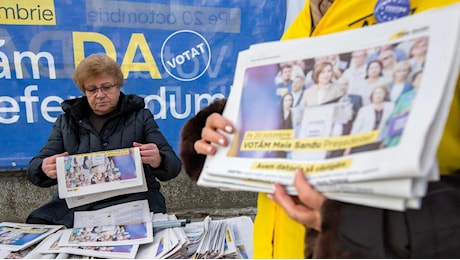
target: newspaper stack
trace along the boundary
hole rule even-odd
[[[216,259],[220,258],[241,259],[251,259],[253,254],[252,247],[252,237],[253,223],[250,217],[244,216],[218,220],[213,220],[208,216],[200,223],[193,223],[185,228],[185,232],[189,234],[189,239],[193,242],[193,237],[198,238],[193,245],[190,245],[193,258],[198,259]],[[197,237],[195,229],[202,230],[201,235]]]
[[[70,255],[77,255],[90,257],[107,258],[134,258],[141,244],[147,244],[153,242],[153,233],[149,208],[147,200],[141,200],[117,205],[94,211],[87,211],[75,212],[74,228],[68,229],[64,229],[54,233],[36,247],[27,257],[34,258],[45,258],[50,255],[59,255],[63,257]]]
[[[148,244],[141,245],[137,254],[135,258],[142,259],[181,259],[186,258],[187,252],[187,246],[189,242],[187,236],[184,231],[184,227],[175,227],[173,228],[165,228],[155,232],[153,242]],[[153,214],[152,221],[153,223],[163,221],[170,221],[177,220],[176,215],[171,215],[159,213]]]
[[[58,157],[56,161],[59,197],[65,199],[69,208],[72,208],[119,195],[147,191],[147,187],[142,162],[140,157],[139,148],[128,148],[122,149],[81,154],[71,155],[63,157]]]
[[[97,258],[126,259],[174,259],[199,258],[229,258],[248,259],[252,258],[252,237],[253,223],[250,217],[243,216],[217,220],[213,220],[208,216],[204,221],[176,226],[175,224],[183,220],[177,220],[175,215],[159,213],[154,214],[149,212],[148,200],[141,200],[117,205],[94,211],[75,212],[74,228],[66,229],[62,226],[9,223],[9,222],[0,223],[0,258],[26,258],[33,259],[56,258],[85,258],[93,257]],[[160,229],[158,223],[164,224]]]
[[[459,48],[460,4],[454,4],[444,8],[434,9],[385,23],[339,33],[304,39],[257,44],[239,54],[232,89],[223,115],[235,124],[236,134],[228,135],[230,147],[219,149],[215,156],[208,156],[198,182],[199,185],[224,189],[272,193],[271,183],[282,183],[290,194],[297,194],[293,184],[294,171],[298,168],[302,169],[311,184],[329,198],[351,203],[396,210],[419,207],[421,199],[426,193],[427,182],[437,180],[439,176],[436,154],[454,92],[459,70]],[[369,85],[365,77],[366,67],[359,73],[352,74],[334,65],[337,59],[351,67],[358,61],[350,59],[358,53],[364,53],[366,65],[378,60],[380,64],[380,85]],[[293,84],[286,86],[277,85],[281,66],[290,63],[294,80],[299,75],[304,88],[302,99],[297,102]],[[298,69],[301,65],[316,63],[322,69],[312,76],[313,69],[306,71]],[[290,94],[289,113],[283,113],[281,101]],[[362,102],[356,107],[351,96],[358,96]],[[383,57],[384,50],[389,50],[393,56]],[[400,59],[394,66],[385,60]],[[418,64],[415,55],[423,60]]]
[[[142,259],[158,259],[221,258],[251,259],[253,254],[252,251],[252,237],[253,223],[250,217],[244,216],[217,220],[213,220],[208,215],[203,221],[191,223],[182,228],[168,228],[156,233],[155,234],[153,243],[141,245],[135,258]],[[174,215],[164,215],[156,214],[153,218],[160,221],[165,219],[172,220],[176,219]]]

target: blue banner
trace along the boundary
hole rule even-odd
[[[27,167],[28,162],[39,150],[46,141],[56,118],[62,113],[60,104],[63,100],[83,95],[72,82],[72,74],[75,67],[83,58],[93,53],[105,53],[118,61],[125,75],[126,83],[122,90],[126,94],[134,93],[145,98],[146,105],[152,112],[162,131],[174,149],[178,152],[180,130],[187,119],[193,116],[202,108],[214,100],[228,95],[232,82],[238,52],[255,43],[279,39],[284,29],[287,9],[285,0],[262,0],[206,1],[180,0],[172,1],[150,0],[123,1],[93,0],[80,1],[70,0],[37,0],[33,1],[13,0],[2,0],[0,7],[0,169],[21,169]]]

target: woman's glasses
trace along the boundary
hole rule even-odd
[[[85,92],[87,96],[96,96],[99,89],[102,93],[106,94],[110,94],[112,92],[113,88],[117,86],[117,84],[115,83],[113,84],[104,84],[99,87],[92,86],[87,89],[85,89]]]

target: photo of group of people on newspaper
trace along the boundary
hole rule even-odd
[[[429,40],[428,36],[424,36],[391,44],[379,45],[374,48],[360,49],[349,52],[306,59],[302,59],[250,68],[246,72],[246,77],[242,97],[242,121],[243,131],[258,130],[271,131],[272,139],[317,140],[317,145],[311,141],[307,144],[297,143],[291,144],[283,149],[283,143],[269,145],[272,150],[258,151],[245,151],[244,142],[238,155],[242,157],[257,158],[267,157],[278,158],[319,160],[343,156],[355,153],[375,150],[398,145],[410,112],[411,105],[416,97],[423,75],[423,71]],[[262,94],[261,88],[273,88],[270,94]],[[270,78],[260,77],[261,73],[274,76]],[[261,99],[272,107],[263,104],[257,99]],[[366,133],[370,134],[366,137],[359,136]],[[328,145],[323,141],[329,139]],[[264,116],[270,113],[274,116]]]
[[[128,154],[124,156],[110,156],[104,153],[92,156],[84,155],[80,156],[76,155],[64,158],[66,187],[69,188],[74,188],[98,184],[123,180],[135,178],[136,176],[134,165],[134,160],[131,155]],[[120,169],[120,163],[123,167],[122,172]],[[127,167],[133,169],[126,169]]]

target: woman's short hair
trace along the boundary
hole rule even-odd
[[[91,54],[80,62],[76,68],[73,74],[73,80],[82,93],[85,93],[85,88],[84,83],[88,78],[100,76],[104,74],[110,75],[114,78],[116,86],[122,87],[124,84],[124,77],[119,64],[114,60],[108,56],[104,54]]]
[[[411,63],[407,60],[403,60],[403,61],[396,63],[393,69],[393,74],[394,74],[399,70],[403,70],[407,71],[407,74],[410,74],[411,72],[411,67],[412,69]]]
[[[366,74],[365,79],[368,79],[369,77],[368,73],[369,71],[370,66],[374,63],[378,65],[380,69],[379,76],[379,77],[383,76],[383,65],[381,61],[376,59],[377,60],[373,60],[369,62],[368,63],[366,69]]]
[[[323,69],[329,66],[333,69],[333,67],[332,63],[328,62],[321,62],[319,63],[314,65],[313,71],[312,78],[315,83],[318,83],[319,74],[321,73]]]
[[[390,94],[390,89],[388,85],[389,84],[383,83],[382,84],[375,86],[372,90],[370,94],[370,101],[373,102],[373,96],[374,92],[378,89],[382,89],[384,92],[385,93],[384,100],[387,100]]]

